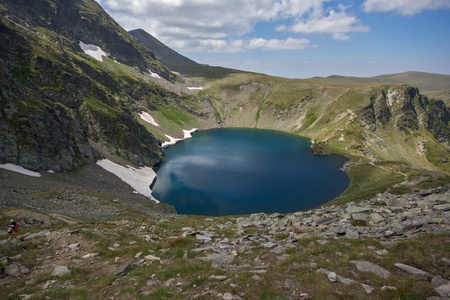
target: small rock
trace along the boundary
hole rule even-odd
[[[348,231],[347,231],[344,237],[350,239],[359,239],[359,235],[358,232],[350,230]]]
[[[300,293],[300,295],[299,296],[303,299],[308,299],[313,298],[307,293]]]
[[[383,286],[381,289],[381,291],[385,291],[390,290],[395,291],[398,289],[394,286]]]
[[[227,277],[222,275],[223,276],[218,276],[212,275],[208,278],[210,279],[214,279],[219,281],[223,281],[227,279]]]
[[[51,276],[56,277],[60,277],[67,274],[71,274],[71,271],[66,267],[68,266],[56,266],[51,274]]]
[[[79,250],[81,245],[79,244],[81,243],[73,243],[75,244],[70,244],[68,248],[69,248],[69,250],[75,251]]]
[[[24,274],[29,274],[30,272],[29,268],[25,267],[27,266],[20,265],[20,266],[19,268],[21,273]]]
[[[52,280],[48,281],[43,285],[42,290],[46,290],[52,288],[56,281],[55,280]]]
[[[260,276],[256,275],[253,275],[251,278],[255,281],[261,281],[262,280]]]
[[[284,254],[286,252],[286,248],[282,246],[277,246],[270,251],[276,254]]]
[[[432,278],[431,283],[436,287],[440,287],[438,286],[449,284],[450,282],[449,280],[444,279],[441,275],[437,275]]]
[[[423,276],[428,277],[429,275],[430,274],[426,272],[416,268],[406,265],[399,263],[395,263],[395,266],[400,269],[410,274],[418,276]]]
[[[162,259],[153,255],[148,255],[144,257],[145,260],[151,262],[159,261]]]
[[[375,288],[368,285],[364,284],[361,283],[362,288],[363,287],[367,294],[368,294],[372,293],[375,289]]]
[[[372,273],[384,278],[388,278],[390,276],[390,272],[383,268],[373,263],[366,261],[350,261],[356,266],[359,271]]]
[[[286,279],[284,285],[284,287],[289,288],[291,288],[293,281],[292,279]]]
[[[170,278],[172,279],[167,280],[164,284],[165,287],[169,287],[169,286],[173,285],[173,284],[175,280],[175,278]]]
[[[450,284],[445,284],[447,285],[442,285],[438,287],[435,288],[435,291],[442,297],[450,297]]]
[[[14,277],[18,277],[20,274],[19,265],[15,263],[13,264],[7,265],[4,272],[6,275]]]
[[[436,205],[434,206],[434,210],[445,211],[446,211],[450,210],[450,203],[448,204]]]
[[[374,252],[379,255],[383,256],[388,254],[388,251],[385,249],[381,249],[383,250],[375,250]]]
[[[222,299],[227,300],[236,300],[243,299],[237,295],[233,295],[230,293],[224,293]]]
[[[327,276],[330,282],[336,282],[337,280],[337,274],[335,272],[331,272],[327,274]]]
[[[276,243],[270,242],[265,242],[267,243],[263,243],[262,246],[266,248],[274,248],[278,245]]]
[[[82,258],[84,259],[97,256],[99,254],[97,253],[89,253],[81,257]]]

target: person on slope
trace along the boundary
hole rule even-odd
[[[13,220],[11,220],[9,230],[8,228],[8,233],[11,234],[13,232],[18,232],[18,227],[19,227],[15,221]]]

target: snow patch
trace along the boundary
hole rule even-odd
[[[149,123],[157,127],[160,125],[157,123],[156,122],[152,116],[151,116],[146,112],[143,112],[139,113],[140,118]]]
[[[180,75],[182,74],[178,73],[180,72],[172,71],[173,74],[181,76]]]
[[[163,145],[161,146],[163,149],[169,146],[175,145],[177,143],[183,140],[181,139],[174,138],[166,134],[165,134],[168,139],[169,137],[169,142],[165,142],[161,144]]]
[[[157,73],[154,73],[150,70],[148,70],[150,74],[150,76],[158,79],[162,79],[161,78]]]
[[[159,203],[151,194],[152,192],[150,186],[156,176],[156,174],[153,169],[148,167],[140,168],[134,168],[130,166],[126,167],[115,163],[107,159],[97,161],[97,164],[106,170],[116,175],[123,181],[128,184],[135,189],[135,192],[146,196]]]
[[[187,89],[192,90],[203,90],[203,87],[187,87]]]
[[[161,147],[163,149],[170,146],[174,145],[181,141],[192,138],[192,133],[196,132],[199,130],[196,128],[194,128],[190,130],[183,130],[184,136],[184,138],[182,139],[174,138],[166,134],[166,137],[169,138],[169,142],[164,142]]]
[[[103,60],[102,56],[103,56],[107,57],[106,53],[99,47],[95,45],[91,44],[85,44],[81,41],[79,41],[79,45],[82,50],[88,55],[101,62],[103,62]]]
[[[184,139],[188,139],[192,138],[192,133],[196,132],[199,130],[196,128],[194,128],[190,130],[183,130],[184,135]]]
[[[36,177],[41,177],[41,175],[39,172],[35,172],[24,168],[21,166],[9,163],[5,163],[7,164],[0,164],[0,168],[16,172],[26,175]]]

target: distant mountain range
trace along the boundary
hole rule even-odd
[[[426,92],[450,89],[450,75],[446,75],[411,71],[409,72],[381,75],[372,77],[349,77],[336,75],[325,77],[314,77],[310,80],[321,82],[348,83],[402,83],[418,87],[421,92]]]

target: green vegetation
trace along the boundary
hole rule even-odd
[[[351,168],[349,172],[351,183],[350,187],[341,195],[328,204],[340,204],[352,201],[357,202],[361,200],[368,199],[375,196],[376,194],[385,192],[390,187],[398,183],[404,182],[404,176],[392,172],[369,164],[360,164]]]

